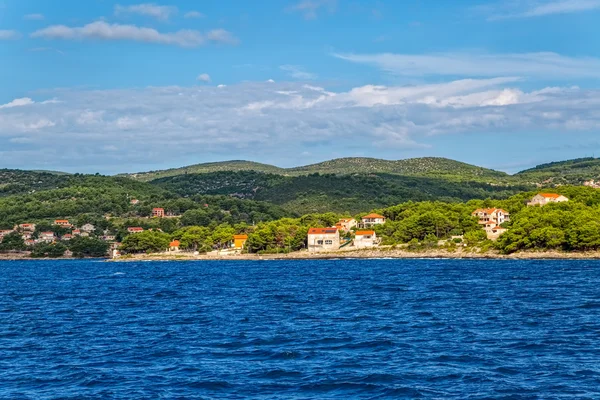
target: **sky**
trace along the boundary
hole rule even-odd
[[[511,173],[545,162],[600,155],[600,7],[600,0],[258,0],[166,0],[154,2],[123,0],[0,0],[0,168],[38,169],[110,174],[161,169],[198,163],[231,160],[250,160],[286,167],[304,165],[340,157],[371,157],[397,159],[426,156],[445,157]]]

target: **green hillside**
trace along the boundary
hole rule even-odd
[[[65,184],[69,179],[69,175],[42,171],[29,171],[9,169],[0,169],[0,197],[15,194],[27,193],[37,191],[57,188]]]
[[[266,164],[248,161],[235,160],[230,161],[199,164],[164,170],[160,170],[127,174],[121,174],[140,181],[148,181],[161,178],[175,176],[198,173],[208,173],[226,171],[255,171],[268,173],[285,174],[285,169]]]
[[[315,173],[308,175],[286,176],[249,171],[240,172],[218,172],[203,174],[192,174],[163,178],[151,181],[151,184],[162,188],[171,193],[186,197],[200,194],[225,195],[261,201],[279,205],[290,211],[301,213],[326,212],[358,212],[391,205],[406,201],[415,201],[439,199],[450,201],[461,201],[479,198],[504,198],[523,190],[530,190],[531,186],[519,185],[511,186],[495,185],[474,181],[455,182],[447,179],[432,177],[403,176],[391,174],[369,174],[340,175]]]
[[[443,177],[454,180],[471,180],[489,182],[506,182],[511,178],[508,174],[444,158],[427,157],[394,161],[371,158],[341,158],[310,165],[292,168],[280,168],[275,166],[246,161],[231,161],[214,163],[198,164],[180,168],[131,174],[126,175],[142,182],[168,177],[198,173],[207,173],[228,171],[232,172],[239,171],[252,171],[289,176],[300,176],[314,173],[343,175],[354,174],[372,174],[381,173],[411,176]]]
[[[364,174],[381,173],[410,176],[420,176],[443,177],[461,180],[490,180],[497,181],[510,179],[508,174],[444,158],[426,157],[393,161],[370,158],[341,158],[302,167],[293,168],[286,170],[291,174],[319,173],[324,174],[340,174],[359,173]]]
[[[530,169],[525,170],[515,174],[514,178],[523,181],[528,181],[538,183],[544,183],[556,185],[558,184],[562,185],[567,184],[580,185],[589,180],[600,180],[600,158],[582,158],[576,159],[542,164]]]

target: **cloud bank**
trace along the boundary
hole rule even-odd
[[[97,166],[97,170],[114,172],[139,169],[144,165],[153,167],[162,162],[176,160],[230,159],[240,154],[261,159],[291,159],[305,150],[324,150],[347,153],[366,148],[375,156],[381,151],[427,148],[433,135],[451,135],[461,133],[493,134],[527,130],[568,132],[591,131],[600,129],[600,91],[552,87],[527,92],[513,87],[517,78],[460,79],[446,83],[395,87],[367,85],[337,92],[298,83],[259,82],[217,87],[157,87],[135,90],[62,90],[52,94],[57,100],[19,99],[0,106],[0,140],[3,144],[0,154],[5,166],[23,166],[23,160],[35,160],[37,167],[48,165],[70,166],[73,171]]]
[[[116,5],[114,9],[115,15],[119,16],[120,15],[135,14],[144,16],[148,16],[160,20],[166,21],[172,16],[178,13],[178,8],[174,6],[161,6],[156,4],[150,3],[146,3],[142,4],[132,5],[128,6]]]

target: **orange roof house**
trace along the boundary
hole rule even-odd
[[[233,236],[234,242],[233,244],[235,249],[243,249],[247,240],[248,240],[248,235],[244,234],[239,234],[241,235],[235,235]]]
[[[566,202],[570,199],[562,195],[554,193],[539,193],[530,200],[527,204],[527,206],[543,206],[549,203],[555,203]]]

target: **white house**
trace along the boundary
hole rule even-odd
[[[506,211],[502,209],[496,208],[490,208],[486,209],[478,209],[473,212],[472,215],[478,217],[481,224],[485,224],[487,222],[493,222],[498,225],[499,225],[510,220],[510,214]]]
[[[41,232],[39,235],[39,241],[42,242],[50,243],[55,241],[56,237],[54,232]]]
[[[357,221],[353,218],[342,218],[344,219],[340,219],[336,225],[336,227],[342,231],[347,232],[358,225]]]
[[[340,240],[339,231],[337,227],[331,228],[313,228],[309,229],[307,241],[308,249],[311,252],[330,251],[339,249],[340,245]]]
[[[80,230],[84,232],[91,233],[95,230],[95,226],[93,225],[88,223],[80,227]]]
[[[380,225],[385,224],[386,220],[387,219],[383,216],[375,213],[372,213],[362,217],[361,221],[362,221],[361,227],[364,228],[371,228],[376,225]]]
[[[127,230],[130,233],[136,233],[143,232],[144,230],[143,228],[139,227],[128,227]]]
[[[36,226],[35,224],[25,223],[26,224],[21,224],[17,226],[23,231],[34,232],[36,228]]]
[[[570,199],[562,195],[551,193],[540,193],[533,197],[527,204],[527,206],[543,206],[550,203],[555,203],[566,202]]]
[[[357,248],[366,248],[373,247],[377,246],[379,242],[377,237],[375,231],[371,230],[360,230],[355,233],[354,246]]]

